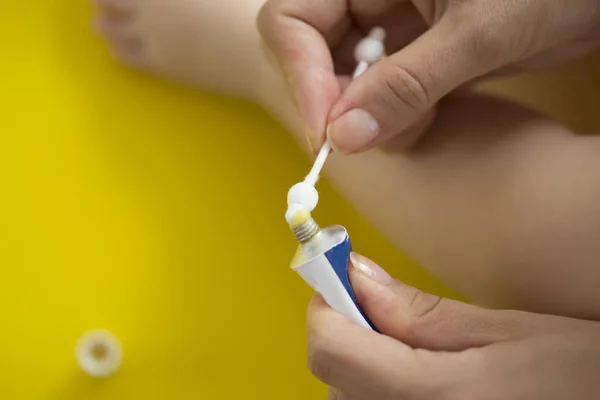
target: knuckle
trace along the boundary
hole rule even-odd
[[[278,1],[272,0],[273,1],[268,1],[263,5],[259,11],[256,21],[257,26],[260,33],[264,36],[268,36],[269,28],[276,17],[278,8]]]
[[[448,23],[454,30],[457,44],[462,50],[472,65],[481,65],[482,73],[518,58],[523,54],[528,46],[529,38],[536,28],[535,21],[522,20],[521,15],[527,15],[528,13],[516,11],[525,7],[520,2],[517,7],[511,2],[498,2],[491,8],[483,8],[468,1],[464,1],[459,5],[455,6],[445,17]],[[518,25],[513,22],[519,20]]]
[[[488,399],[490,391],[489,379],[490,375],[484,363],[490,361],[485,361],[479,348],[472,348],[455,353],[450,357],[442,353],[437,353],[437,357],[431,357],[431,353],[429,350],[419,349],[414,350],[416,354],[420,353],[429,355],[426,357],[422,357],[421,360],[426,360],[421,367],[425,370],[430,372],[432,376],[438,376],[446,378],[434,381],[426,390],[423,397],[428,399],[447,400],[482,399]],[[493,399],[507,398],[505,393]],[[498,363],[495,359],[492,363]]]
[[[424,332],[428,332],[435,328],[438,323],[443,323],[443,317],[440,312],[444,304],[447,300],[439,296],[429,294],[415,288],[414,291],[407,299],[406,321],[405,334],[408,340],[415,343],[421,343]]]
[[[497,364],[496,358],[492,359],[484,352],[479,351],[475,349],[470,349],[463,352],[457,357],[457,361],[451,367],[454,371],[458,371],[455,377],[456,383],[445,387],[445,395],[448,400],[475,399],[485,398],[489,395],[491,387],[489,378],[493,373],[489,368]],[[499,398],[507,398],[511,396],[501,388],[496,388],[496,392]]]
[[[308,367],[313,375],[323,382],[328,383],[331,381],[333,370],[331,360],[331,356],[328,350],[327,340],[326,340],[321,337],[314,337],[310,339],[308,346]]]
[[[434,295],[418,290],[416,290],[409,304],[409,315],[412,322],[418,322],[426,320],[437,314],[438,310],[440,310],[444,303],[445,299],[439,296]]]
[[[287,4],[285,0],[270,0],[265,2],[265,3],[261,8],[256,19],[256,24],[258,31],[267,44],[280,40],[282,26],[281,21],[285,18],[288,11],[286,5]]]
[[[431,85],[431,79],[424,79],[418,74],[406,67],[395,63],[389,62],[383,67],[386,69],[382,75],[385,76],[383,83],[384,102],[395,112],[402,108],[407,108],[417,111],[423,110],[429,106],[430,102],[429,88]]]

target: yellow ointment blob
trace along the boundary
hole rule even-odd
[[[305,261],[305,258],[303,253],[299,248],[294,255],[290,263],[290,266],[293,268],[301,264]]]
[[[311,213],[305,210],[298,210],[294,215],[290,224],[291,228],[294,228],[299,226],[303,224],[308,221],[311,217]]]
[[[292,218],[290,225],[291,229],[295,229],[304,224],[311,218],[311,213],[306,210],[300,210],[295,212]],[[304,259],[304,255],[303,251],[299,248],[296,252],[290,264],[292,268],[300,264],[305,261]]]

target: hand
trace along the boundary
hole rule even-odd
[[[402,147],[410,146],[432,118],[433,107],[440,98],[462,85],[494,71],[504,72],[548,66],[581,56],[600,45],[600,1],[595,0],[286,0],[268,0],[262,10],[258,19],[259,28],[268,47],[281,65],[292,88],[301,116],[307,123],[307,132],[314,147],[322,145],[326,125],[330,125],[330,140],[333,146],[347,153],[360,152],[394,136]],[[354,82],[350,83],[348,75],[355,64],[352,54],[354,45],[376,24],[387,30],[386,48],[390,56],[375,65]],[[421,129],[406,130],[419,124]]]
[[[455,400],[505,399],[520,400],[569,399],[586,400],[597,399],[600,388],[600,329],[599,323],[516,311],[492,311],[423,293],[392,278],[370,260],[354,255],[350,275],[359,303],[381,334],[358,326],[328,307],[320,296],[316,296],[309,307],[308,322],[309,343],[308,348],[310,368],[317,377],[336,389],[331,392],[330,399],[395,400],[435,400],[440,399]],[[355,397],[343,397],[342,392]]]

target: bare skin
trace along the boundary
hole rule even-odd
[[[437,116],[423,142],[409,154],[396,151],[393,144],[353,156],[333,155],[327,165],[327,175],[338,189],[398,247],[451,286],[479,304],[600,320],[600,292],[597,287],[600,277],[597,261],[600,257],[600,173],[600,137],[575,135],[570,129],[535,112],[505,101],[481,95],[465,94],[447,98],[438,107]],[[263,0],[234,1],[162,0],[97,0],[100,27],[118,58],[131,65],[190,85],[249,98],[261,104],[293,132],[301,143],[306,144],[303,125],[288,95],[284,80],[262,51],[253,21]],[[540,107],[549,112],[562,106],[544,103]],[[600,103],[600,94],[585,104],[591,110],[590,102]]]

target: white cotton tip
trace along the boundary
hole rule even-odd
[[[384,46],[385,33],[382,28],[375,28],[371,31],[370,35],[359,41],[355,49],[355,58],[357,62],[365,62],[372,64],[380,60],[385,54],[385,44]]]
[[[311,212],[316,208],[319,200],[319,195],[314,186],[306,182],[301,182],[294,185],[288,192],[287,200],[288,208],[286,215],[286,220],[290,223],[292,222],[294,214],[300,210]]]
[[[380,27],[375,27],[370,31],[368,36],[381,42],[385,42],[386,34],[384,29]]]
[[[293,205],[299,205],[311,213],[315,209],[318,203],[319,197],[318,192],[314,186],[306,182],[301,182],[294,185],[288,192],[287,200],[288,206]]]
[[[114,374],[120,367],[122,360],[122,348],[120,342],[114,335],[107,331],[103,330],[92,330],[82,335],[77,344],[75,353],[77,362],[80,367],[87,375],[97,378],[106,378]]]

